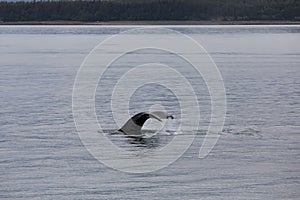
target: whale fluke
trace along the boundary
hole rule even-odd
[[[162,119],[166,119],[170,118],[173,119],[175,118],[171,115],[169,115],[165,112],[161,111],[155,111],[150,113],[142,112],[137,114],[131,117],[118,131],[124,133],[122,134],[131,135],[141,135],[141,130],[145,122],[150,118],[157,119],[155,120],[162,121]]]

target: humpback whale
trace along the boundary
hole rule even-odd
[[[165,112],[161,111],[156,111],[149,113],[145,112],[141,112],[131,117],[118,131],[120,134],[120,132],[127,135],[141,135],[141,131],[142,127],[146,121],[147,120],[150,118],[156,119],[157,120],[161,122],[163,118],[164,119],[168,119],[169,118],[173,119],[175,118],[171,115],[169,115]]]

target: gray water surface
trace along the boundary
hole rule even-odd
[[[225,124],[217,144],[209,155],[203,159],[198,158],[199,149],[203,140],[210,117],[210,97],[204,82],[172,55],[155,51],[140,51],[129,55],[111,68],[97,88],[95,99],[97,116],[106,131],[117,129],[117,125],[113,119],[109,107],[111,90],[114,79],[119,76],[121,67],[135,65],[143,59],[150,60],[161,59],[173,66],[180,68],[185,75],[199,84],[196,94],[200,103],[202,129],[198,133],[193,144],[181,158],[166,168],[151,173],[135,174],[121,172],[107,167],[93,157],[82,144],[75,128],[72,111],[72,91],[77,71],[87,54],[100,42],[112,35],[133,28],[129,26],[0,26],[0,126],[0,199],[7,199],[298,199],[300,195],[300,62],[300,26],[170,26],[166,27],[188,35],[200,43],[213,58],[221,73],[226,91],[227,103],[227,112]],[[155,85],[147,85],[134,93],[129,106],[129,114],[149,110],[153,104],[162,104],[166,110],[176,116],[180,114],[175,96],[165,88]],[[143,143],[136,141],[129,141],[123,137],[108,136],[114,143],[132,151],[140,151],[163,147],[172,139],[173,135],[161,134]]]

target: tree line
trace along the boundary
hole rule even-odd
[[[59,20],[80,21],[85,21],[89,22],[100,21],[157,20],[222,20],[220,21],[233,20],[300,20],[300,0],[94,0],[90,1],[78,0],[68,1],[60,0],[56,1],[46,0],[37,1],[35,0],[27,2],[0,2],[0,21],[6,22],[27,21],[55,21]]]

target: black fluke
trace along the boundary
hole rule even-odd
[[[142,112],[140,113],[139,113],[135,115],[132,117],[131,118],[134,122],[135,124],[139,126],[143,126],[146,121],[147,120],[151,117],[150,116],[148,113]]]
[[[157,119],[155,120],[162,121],[161,119],[166,119],[170,118],[173,119],[175,118],[171,115],[169,115],[165,112],[161,111],[155,111],[150,113],[142,112],[137,114],[130,118],[118,131],[128,135],[140,135],[141,133],[141,129],[145,122],[150,118]]]

